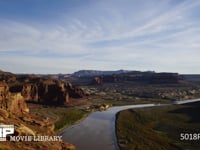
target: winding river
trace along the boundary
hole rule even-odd
[[[177,101],[170,104],[148,104],[134,105],[118,106],[109,108],[107,111],[99,111],[91,113],[88,117],[81,122],[77,124],[71,126],[63,130],[60,134],[61,135],[62,135],[64,141],[69,142],[75,145],[77,150],[119,150],[119,148],[117,142],[115,130],[115,121],[116,113],[122,110],[124,110],[132,108],[140,108],[160,106],[176,104],[183,104],[195,102],[200,101],[200,99],[195,99],[191,100]]]

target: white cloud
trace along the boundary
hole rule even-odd
[[[186,70],[183,64],[194,65],[193,69],[199,67],[196,63],[199,62],[200,53],[197,51],[200,47],[200,32],[199,27],[200,21],[191,17],[193,9],[200,7],[200,1],[192,2],[188,0],[177,3],[173,1],[153,1],[153,3],[148,1],[143,2],[139,1],[117,1],[106,1],[94,2],[89,5],[85,5],[74,10],[64,16],[62,21],[49,26],[44,27],[45,22],[41,23],[20,22],[19,20],[10,20],[0,19],[0,68],[12,68],[12,70],[24,72],[41,72],[39,71],[48,72],[64,72],[90,68],[95,69],[117,69],[124,68],[142,70],[161,70],[183,72],[188,72],[193,71],[190,69]]]

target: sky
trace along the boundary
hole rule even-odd
[[[78,70],[88,69],[101,70],[117,70],[121,69],[130,70],[153,71],[160,72],[174,72],[191,74],[192,73],[200,74],[200,0],[0,0],[0,70],[8,71],[16,73],[71,73]]]

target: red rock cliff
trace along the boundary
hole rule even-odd
[[[13,93],[9,91],[9,89],[8,85],[4,82],[0,82],[0,108],[16,114],[27,112],[29,112],[29,110],[27,106],[23,96],[22,96],[20,92],[13,92]]]

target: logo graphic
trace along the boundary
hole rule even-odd
[[[45,142],[54,141],[62,141],[62,136],[45,136],[47,135],[41,136],[39,135],[35,136],[29,135],[31,136],[25,135],[27,136],[14,136],[10,135],[11,134],[14,134],[14,125],[6,125],[0,124],[0,141],[7,141],[6,136],[9,135],[11,136],[9,137],[9,141],[13,141],[17,142],[22,141],[30,141],[28,142],[34,141],[38,141],[36,142],[43,141],[47,141]]]
[[[0,125],[0,141],[6,141],[6,135],[11,134],[15,133],[14,132],[14,125]]]

